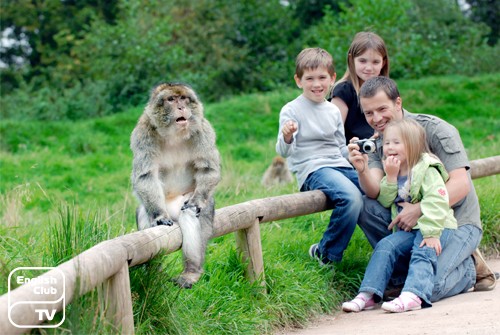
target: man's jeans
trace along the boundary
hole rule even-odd
[[[426,246],[420,247],[423,237],[420,230],[415,229],[410,232],[402,231],[398,231],[389,235],[380,241],[376,246],[366,270],[365,275],[360,288],[359,292],[369,292],[375,294],[381,299],[393,273],[395,265],[401,262],[409,266],[408,274],[405,281],[403,291],[407,292],[411,292],[423,299],[425,305],[431,305],[431,297],[433,290],[438,257],[434,248]],[[440,240],[442,248],[445,249],[447,244],[451,239],[455,230],[451,229],[444,229],[441,235]]]
[[[482,231],[477,227],[471,224],[461,224],[455,232],[438,258],[437,269],[431,301],[432,302],[461,293],[466,292],[474,286],[476,277],[474,262],[471,256],[472,252],[478,247],[482,236]],[[363,199],[364,205],[359,218],[358,224],[365,234],[370,244],[375,247],[378,241],[392,233],[387,228],[391,220],[391,216],[390,209],[385,208],[376,201],[365,196]],[[392,284],[400,284],[405,281],[405,277],[408,271],[408,263],[398,262],[391,279]]]
[[[340,262],[351,238],[356,226],[360,212],[363,206],[363,200],[356,171],[351,168],[335,167],[323,167],[309,174],[301,188],[302,192],[314,190],[320,190],[326,195],[328,206],[333,207],[333,209],[328,226],[319,244],[319,250],[322,256],[327,258],[330,261]]]

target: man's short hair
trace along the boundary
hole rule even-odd
[[[400,95],[399,91],[395,82],[391,79],[387,77],[381,76],[376,76],[378,77],[373,77],[369,79],[361,86],[359,94],[359,98],[370,98],[374,96],[381,90],[383,90],[389,98],[394,102]]]

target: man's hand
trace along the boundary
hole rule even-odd
[[[402,207],[403,207],[402,211],[395,217],[389,225],[387,229],[392,230],[395,225],[401,229],[408,232],[412,230],[415,225],[416,225],[418,220],[422,214],[420,207],[420,203],[413,204],[406,202],[401,202],[397,204]]]
[[[363,172],[368,166],[368,156],[367,154],[363,154],[359,151],[359,147],[355,142],[359,140],[359,138],[355,137],[353,137],[347,147],[348,148],[349,156],[348,155],[349,160],[354,167],[358,172]]]
[[[426,245],[431,248],[435,249],[437,256],[439,256],[442,250],[442,249],[439,238],[432,237],[428,237],[423,239],[420,245],[420,247],[422,247]]]

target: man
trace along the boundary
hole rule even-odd
[[[496,282],[495,275],[488,266],[477,249],[482,236],[479,203],[469,172],[469,162],[458,131],[451,125],[435,116],[419,114],[411,114],[402,108],[402,99],[394,81],[386,77],[374,77],[364,83],[359,94],[361,107],[368,123],[377,132],[381,135],[388,122],[406,117],[414,119],[426,130],[427,140],[430,150],[440,158],[449,173],[450,178],[446,184],[450,202],[458,222],[458,228],[438,259],[438,265],[433,293],[431,300],[435,301],[468,291],[472,287],[477,291],[485,291],[494,289]],[[395,219],[391,221],[390,210],[383,207],[376,201],[380,188],[380,181],[384,175],[382,159],[382,135],[375,140],[378,150],[368,155],[360,153],[358,145],[354,143],[357,138],[353,138],[349,146],[349,159],[358,172],[360,185],[365,192],[364,205],[358,223],[373,247],[396,226],[409,232],[416,224],[421,215],[420,204],[400,203],[403,209]],[[403,283],[406,269],[394,270],[392,283],[396,285]]]

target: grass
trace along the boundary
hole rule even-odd
[[[124,234],[135,230],[134,213],[136,202],[132,195],[130,183],[131,159],[129,137],[142,110],[138,107],[113,116],[79,122],[25,122],[2,120],[0,127],[0,275],[0,294],[7,292],[7,278],[10,271],[19,266],[55,266],[103,240]],[[312,315],[336,311],[340,302],[356,290],[372,250],[360,230],[356,229],[344,259],[334,272],[320,267],[307,256],[308,246],[320,239],[328,221],[329,211],[312,215],[263,224],[261,228],[267,288],[268,294],[262,294],[260,287],[250,284],[243,276],[245,266],[236,253],[234,237],[230,235],[215,238],[209,244],[204,276],[192,290],[180,290],[169,281],[183,269],[180,253],[157,257],[148,263],[130,269],[136,334],[271,334],[281,327],[304,325]],[[222,180],[217,189],[216,200],[218,208],[254,199],[297,192],[295,184],[269,189],[261,187],[260,178],[273,157],[280,108],[299,93],[297,88],[265,94],[246,95],[206,106],[206,115],[215,128],[222,157]],[[470,159],[500,155],[498,106],[500,73],[476,77],[439,77],[399,82],[404,107],[412,112],[434,114],[447,120],[459,129]],[[73,301],[66,311],[67,316],[62,328],[53,332],[105,334],[116,332],[101,316],[99,289]],[[474,180],[480,202],[485,233],[480,247],[489,255],[498,255],[500,242],[499,190],[498,175]]]

